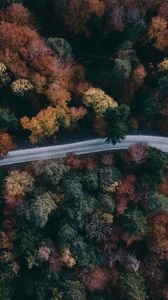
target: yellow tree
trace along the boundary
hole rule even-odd
[[[25,171],[14,170],[6,177],[5,182],[5,197],[4,197],[6,201],[9,205],[16,206],[20,203],[27,193],[32,191],[34,186],[34,178],[29,173]]]
[[[31,134],[29,138],[32,143],[36,143],[37,142],[43,137],[49,137],[51,136],[59,130],[59,126],[57,118],[57,109],[53,107],[48,107],[48,108],[41,110],[37,115],[37,116],[31,118],[31,119],[25,116],[26,117],[21,118],[21,124],[23,128],[31,131]]]
[[[109,107],[114,108],[118,107],[118,105],[116,101],[111,97],[104,92],[104,91],[99,88],[90,87],[84,94],[83,99],[84,104],[88,107],[92,107],[94,111],[97,116],[100,116],[104,114]]]

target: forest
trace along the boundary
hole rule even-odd
[[[94,137],[104,137],[113,143],[120,141],[129,133],[149,133],[167,136],[168,129],[168,61],[167,57],[168,49],[168,4],[166,0],[52,0],[25,0],[21,1],[1,0],[0,7],[0,89],[1,93],[0,112],[0,152],[3,157],[9,150],[40,145],[50,145],[70,140],[74,141]]]
[[[145,143],[138,143],[126,150],[102,152],[78,156],[73,152],[62,158],[37,161],[0,167],[0,300],[168,300],[168,154]],[[103,138],[114,145],[123,141],[127,135],[144,135],[168,137],[168,0],[0,0],[0,159],[4,159],[13,150],[26,149],[35,147],[61,145],[98,138]]]
[[[0,219],[1,223],[0,238],[0,299],[7,300],[88,300],[143,300],[147,299],[156,300],[168,300],[168,261],[168,160],[167,155],[155,148],[150,147],[144,144],[137,144],[130,147],[127,151],[117,152],[107,152],[100,154],[84,156],[69,155],[64,159],[51,160],[35,162],[13,169],[1,171],[0,183],[1,187],[0,204]]]

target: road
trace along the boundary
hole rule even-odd
[[[79,155],[83,154],[101,152],[106,151],[119,150],[128,149],[132,145],[138,143],[145,143],[151,146],[158,148],[164,152],[168,153],[168,138],[164,137],[151,136],[141,135],[128,135],[124,141],[115,145],[106,143],[104,139],[96,139],[80,142],[68,144],[53,146],[43,147],[39,147],[30,149],[18,150],[9,152],[7,156],[4,159],[0,160],[0,166],[3,166],[28,162],[32,161],[43,160],[65,157],[68,153],[74,153]]]

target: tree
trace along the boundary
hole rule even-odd
[[[145,217],[142,211],[138,209],[134,209],[130,210],[130,209],[126,211],[123,218],[123,230],[127,232],[130,236],[135,236],[139,238],[140,239],[146,235],[148,230],[147,221],[147,217]]]
[[[10,205],[15,207],[22,202],[22,200],[26,195],[26,194],[31,192],[33,190],[34,186],[34,178],[29,173],[25,171],[14,170],[10,172],[10,174],[5,179],[5,186],[4,197],[6,201],[6,203]]]
[[[115,209],[115,202],[113,196],[108,194],[100,194],[98,198],[99,204],[99,205],[103,210],[104,212],[109,213],[114,213]]]
[[[13,81],[11,85],[11,90],[12,88],[13,93],[17,94],[19,96],[23,96],[27,94],[29,92],[33,90],[33,86],[29,80],[25,79],[18,79],[14,81]]]
[[[100,168],[99,173],[99,177],[100,183],[103,189],[109,188],[108,187],[112,184],[117,182],[121,182],[119,181],[122,180],[122,175],[120,171],[120,170],[115,167],[103,167],[105,168]]]
[[[79,70],[83,69],[72,61],[68,60],[65,62],[57,57],[54,52],[45,42],[37,32],[35,26],[33,16],[28,10],[20,4],[15,3],[0,12],[0,49],[1,73],[1,81],[4,82],[6,71],[7,69],[14,79],[14,81],[11,86],[12,90],[18,95],[22,95],[29,91],[32,91],[37,94],[43,95],[60,110],[61,107],[64,112],[64,119],[69,112],[68,102],[71,98],[71,91],[76,89],[81,79],[81,73]]]
[[[30,119],[27,117],[22,117],[21,120],[21,124],[24,129],[27,129],[31,131],[30,140],[33,144],[38,142],[41,138],[45,137],[49,137],[51,136],[58,131],[59,127],[59,126],[56,113],[58,113],[57,112],[56,108],[50,107],[40,111],[37,115],[37,116]]]
[[[136,144],[132,146],[130,146],[128,150],[124,156],[124,161],[128,164],[138,164],[136,165],[142,164],[146,161],[148,154],[148,146],[144,144]]]
[[[83,96],[83,100],[84,104],[88,107],[92,107],[96,115],[99,116],[103,115],[107,110],[109,108],[116,108],[118,105],[116,101],[111,97],[107,95],[104,91],[98,88],[90,88],[85,92]]]
[[[6,282],[4,282],[1,278],[0,283],[0,295],[1,299],[6,300],[11,300],[11,299],[13,292],[11,288],[11,284]]]
[[[166,51],[167,47],[168,47],[167,34],[168,32],[167,23],[164,19],[159,16],[155,16],[157,17],[153,17],[151,23],[149,27],[148,35],[150,40],[154,40],[154,44],[157,49],[161,51]]]
[[[163,91],[167,91],[168,89],[168,75],[164,75],[166,76],[162,76],[159,80],[159,86],[162,92]]]
[[[115,59],[115,64],[113,69],[112,70],[112,81],[116,84],[120,85],[126,82],[130,76],[132,71],[132,69],[131,64],[129,60],[123,59],[117,58],[119,59]]]
[[[62,283],[63,292],[64,294],[63,299],[68,300],[68,299],[79,300],[86,300],[86,293],[85,289],[83,285],[80,281],[70,280],[66,280],[66,281]]]
[[[57,207],[56,203],[53,200],[50,194],[49,193],[45,193],[41,195],[38,195],[31,205],[30,210],[30,221],[32,221],[36,227],[42,228],[45,227],[46,224],[48,220],[50,213],[56,209]]]
[[[106,285],[107,286],[109,278],[107,272],[99,267],[97,267],[91,272],[83,272],[81,276],[82,282],[87,289],[92,292],[97,290],[97,291],[105,289]]]
[[[11,80],[6,67],[4,63],[1,62],[0,65],[0,86],[4,87],[5,86],[9,84],[10,80]]]
[[[127,122],[128,124],[128,119],[130,112],[130,110],[128,106],[123,104],[124,105],[121,105],[117,108],[116,109],[110,108],[108,108],[105,114],[106,131],[107,139],[108,142],[112,141],[113,144],[116,144],[117,142],[121,142],[125,137],[128,131],[128,127]]]
[[[47,44],[55,53],[59,58],[62,58],[67,59],[72,58],[72,48],[70,44],[65,39],[56,37],[52,38],[51,37],[47,39]]]
[[[13,2],[13,0],[2,0],[0,4],[0,8],[3,8],[8,6],[12,4]],[[15,2],[19,3],[23,3],[26,1],[24,0],[15,0]]]
[[[168,212],[168,199],[167,197],[156,192],[155,193],[151,193],[148,195],[147,202],[147,212],[149,216],[156,215],[158,213],[164,212]]]
[[[157,67],[158,67],[159,72],[164,72],[162,73],[168,72],[168,59],[164,59],[161,63],[159,63]]]
[[[149,241],[149,246],[150,250],[151,250],[158,255],[159,259],[163,260],[167,260],[168,258],[168,236],[167,232],[168,220],[168,213],[166,212],[162,212],[157,214],[150,220],[150,225],[152,230],[151,234],[151,238]]]
[[[168,179],[166,179],[166,181],[159,185],[158,189],[158,193],[167,197],[168,197]]]
[[[124,292],[130,300],[145,300],[147,296],[146,294],[145,279],[140,275],[136,272],[132,271],[125,271],[120,277],[120,285]]]
[[[70,250],[68,249],[70,248],[64,248],[62,252],[62,255],[61,260],[62,264],[69,268],[74,268],[76,264],[75,258],[73,256]]]
[[[91,221],[87,223],[86,229],[88,233],[89,238],[99,244],[99,243],[103,244],[103,245],[107,243],[111,237],[113,233],[112,225],[113,221],[113,215],[110,213],[104,213],[102,214],[94,214],[92,217]]]
[[[104,1],[100,0],[84,0],[80,1],[74,0],[69,0],[67,4],[65,10],[64,20],[66,25],[68,26],[69,30],[76,34],[83,33],[83,32],[87,35],[89,32],[87,28],[87,23],[92,15],[96,15],[97,18],[101,18],[103,15],[105,11],[105,6]]]
[[[117,210],[118,214],[123,214],[125,211],[130,200],[131,201],[135,201],[136,199],[136,193],[135,184],[136,180],[135,176],[131,175],[128,175],[120,184],[118,188],[117,195]]]
[[[142,113],[144,116],[144,118],[150,118],[152,120],[158,113],[160,109],[160,104],[159,100],[155,97],[150,97],[146,99],[145,99],[144,103],[142,105]]]
[[[83,188],[81,183],[77,180],[69,179],[65,179],[63,183],[63,188],[65,196],[65,199],[70,200],[70,201],[73,200],[79,201],[79,199],[83,198]]]
[[[17,118],[13,112],[6,108],[0,107],[0,126],[1,130],[5,130],[10,131],[17,130],[19,125],[19,122]]]
[[[94,170],[87,170],[89,171],[85,171],[84,175],[82,177],[82,183],[84,187],[84,189],[85,189],[92,194],[93,193],[97,190],[98,190],[98,176],[96,171]]]
[[[45,164],[44,166],[43,173],[45,178],[49,183],[50,181],[55,188],[56,186],[60,181],[66,175],[69,170],[69,167],[65,165],[64,161],[60,159],[61,160],[54,160]]]
[[[0,133],[0,158],[2,158],[6,155],[7,155],[8,152],[15,149],[15,144],[14,144],[12,139],[10,135],[8,133],[4,132],[5,133]]]
[[[77,232],[73,227],[66,223],[66,224],[62,226],[58,234],[59,240],[61,240],[61,241],[63,245],[66,244],[64,245],[70,244],[75,240],[77,236]]]
[[[160,150],[153,147],[150,147],[149,150],[147,159],[146,163],[148,168],[149,168],[152,174],[152,171],[158,172],[163,171],[165,171],[167,167],[168,159],[167,160],[167,155]]]

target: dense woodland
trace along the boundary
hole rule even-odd
[[[168,157],[160,151],[143,144],[131,146],[128,151],[114,154],[110,152],[96,155],[78,157],[73,154],[69,155],[64,159],[37,162],[15,169],[1,171],[0,183],[1,187],[0,203],[1,207],[0,221],[1,225],[0,236],[0,299],[5,300],[101,300],[168,300],[168,261]]]
[[[4,167],[0,169],[0,300],[168,300],[168,158],[166,154],[145,144],[137,144],[122,152],[97,154],[79,157],[72,153],[64,159],[43,161],[8,168]],[[114,144],[123,140],[127,134],[139,133],[168,136],[168,0],[0,0],[0,159],[4,158],[10,150],[24,148],[65,143],[97,137],[101,137]]]
[[[164,135],[168,134],[168,61],[167,57],[168,49],[168,5],[167,0],[45,0],[22,0],[18,1],[0,0],[0,90],[1,94],[0,111],[0,152],[2,156],[15,147],[28,147],[32,145],[56,144],[63,141],[84,139],[88,137],[106,137],[114,143],[123,139],[127,133],[143,132]]]

